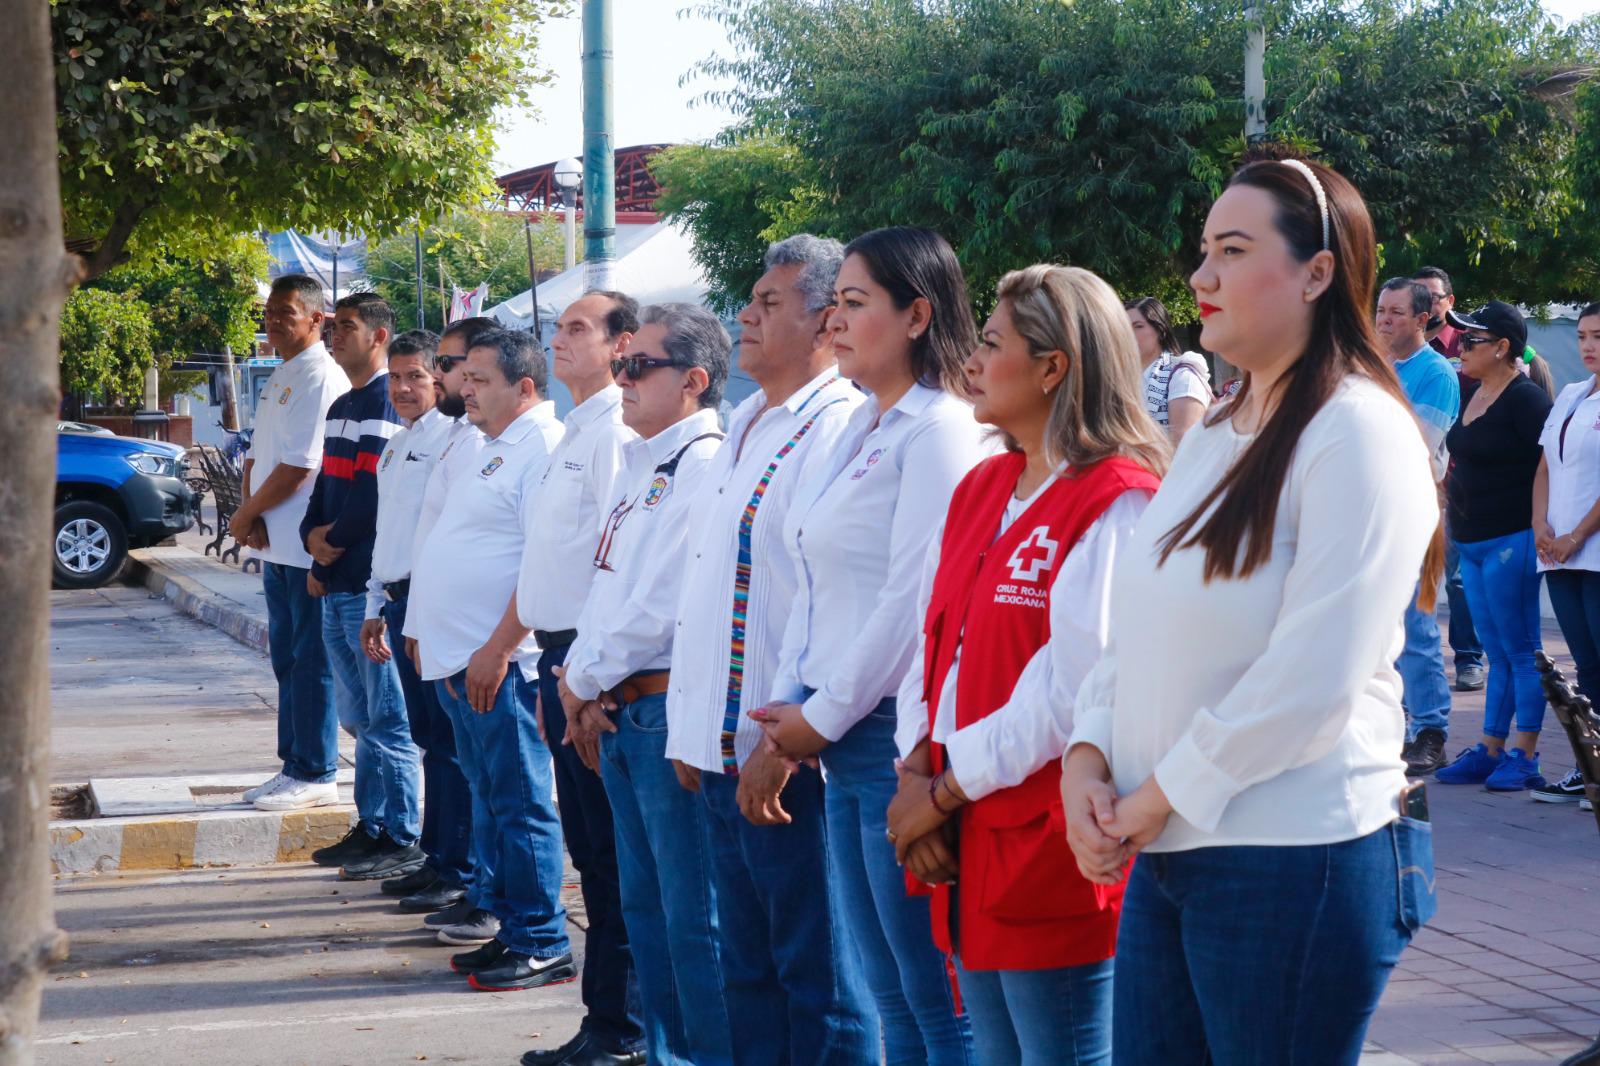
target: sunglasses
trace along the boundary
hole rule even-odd
[[[644,355],[633,355],[614,360],[612,366],[614,374],[624,374],[629,381],[638,382],[648,370],[667,367],[689,368],[691,365],[673,359],[649,357]]]
[[[1480,345],[1496,343],[1499,338],[1467,334],[1463,334],[1460,338],[1460,348],[1463,350],[1470,350]]]
[[[450,372],[455,366],[465,361],[466,355],[438,355],[436,359],[437,366],[441,372],[446,373]]]

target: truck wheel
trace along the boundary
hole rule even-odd
[[[72,501],[55,508],[52,547],[54,585],[59,588],[80,589],[100,587],[114,578],[124,563],[128,550],[128,537],[122,521],[109,507],[89,501]]]

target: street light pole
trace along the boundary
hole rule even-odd
[[[614,288],[615,174],[613,103],[612,0],[584,0],[582,11],[582,43],[585,191],[585,290],[609,290]]]
[[[1260,0],[1245,0],[1244,12],[1245,28],[1245,63],[1244,86],[1245,114],[1245,135],[1247,143],[1255,144],[1267,138],[1267,124],[1265,110],[1265,87],[1264,64],[1265,42],[1264,12]]]
[[[554,182],[560,192],[564,210],[564,269],[570,270],[576,262],[575,211],[578,188],[583,179],[584,169],[577,159],[567,157],[556,163],[553,175]],[[593,203],[586,195],[586,202]]]
[[[415,277],[417,308],[417,328],[421,330],[426,329],[424,304],[423,263],[422,248],[419,229],[415,235]]]

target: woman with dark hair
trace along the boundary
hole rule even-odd
[[[1182,351],[1166,309],[1156,297],[1146,296],[1124,303],[1138,347],[1143,372],[1142,379],[1145,405],[1155,421],[1166,429],[1175,448],[1189,429],[1199,422],[1212,401],[1209,367],[1200,353]]]
[[[973,1061],[970,1025],[953,994],[944,957],[929,936],[929,899],[910,896],[887,831],[886,812],[896,790],[896,693],[913,654],[915,602],[923,559],[957,483],[992,450],[973,415],[962,365],[977,340],[965,283],[952,249],[937,233],[899,226],[870,232],[848,245],[836,283],[836,308],[828,322],[840,371],[870,394],[840,437],[836,458],[799,487],[784,534],[800,580],[780,657],[772,704],[755,712],[773,752],[798,760],[818,756],[829,777],[825,803],[834,882],[874,993],[889,1063],[967,1064]]]
[[[1483,785],[1494,791],[1518,791],[1545,785],[1536,750],[1546,706],[1535,656],[1541,649],[1538,563],[1535,540],[1534,501],[1546,422],[1552,408],[1551,398],[1523,369],[1533,358],[1522,313],[1507,303],[1493,301],[1467,316],[1450,310],[1446,316],[1459,333],[1462,373],[1476,382],[1446,440],[1453,466],[1447,484],[1448,519],[1468,603],[1489,663],[1482,740],[1435,773],[1438,783]],[[1518,734],[1508,746],[1513,720]]]
[[[1405,728],[1395,661],[1403,642],[1401,619],[1421,571],[1423,602],[1434,596],[1442,561],[1438,508],[1427,446],[1373,332],[1376,239],[1366,206],[1350,182],[1315,162],[1261,159],[1241,166],[1206,218],[1200,263],[1190,280],[1200,307],[1203,345],[1245,372],[1244,386],[1192,431],[1114,570],[1109,649],[1081,688],[1062,782],[1069,839],[1083,875],[1101,885],[1126,880],[1114,982],[1114,1060],[1118,1065],[1312,1062],[1355,1066],[1371,1014],[1405,944],[1433,910],[1430,827],[1398,756]]]
[[[1000,282],[996,308],[966,366],[977,419],[1002,430],[1009,450],[978,465],[959,485],[924,569],[919,605],[924,631],[899,694],[899,748],[906,760],[889,814],[890,834],[910,873],[933,887],[933,940],[955,959],[982,1066],[1103,1066],[1110,1061],[1111,984],[1121,886],[1097,886],[1082,878],[1062,833],[1059,758],[1071,734],[1075,691],[1105,644],[1111,565],[1127,545],[1168,461],[1168,442],[1142,406],[1137,348],[1116,294],[1101,278],[1079,268],[1040,264],[1007,274]],[[952,818],[959,827],[958,870],[930,862]]]
[[[1541,437],[1543,453],[1534,483],[1533,520],[1535,547],[1550,599],[1576,668],[1578,689],[1596,706],[1600,706],[1600,541],[1591,541],[1600,528],[1600,302],[1582,307],[1576,324],[1579,355],[1590,376],[1566,387],[1555,401]],[[1540,802],[1587,802],[1581,772],[1575,768],[1558,781],[1532,789],[1532,798]]]

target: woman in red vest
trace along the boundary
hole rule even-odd
[[[979,346],[965,364],[978,420],[1002,430],[1009,450],[978,465],[958,486],[929,559],[923,589],[924,637],[899,695],[901,786],[889,810],[889,836],[913,876],[933,886],[933,937],[955,959],[980,1061],[985,1066],[1109,1063],[1111,978],[1121,887],[1093,885],[1082,877],[1065,838],[1058,760],[1073,729],[1073,694],[1106,643],[1111,565],[1155,490],[1169,457],[1165,437],[1143,408],[1138,348],[1120,300],[1107,283],[1083,269],[1039,264],[1004,276]],[[957,854],[950,853],[947,821],[959,824]]]

